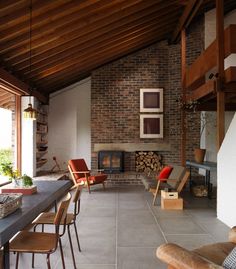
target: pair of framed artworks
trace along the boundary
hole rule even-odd
[[[163,138],[163,93],[163,88],[157,88],[155,89],[140,89],[140,112],[143,114],[140,114],[140,138]],[[162,113],[162,114],[156,114],[158,113]]]

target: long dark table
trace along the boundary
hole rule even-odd
[[[57,181],[38,181],[33,183],[37,186],[37,193],[33,194],[34,195],[23,196],[21,208],[16,210],[15,212],[4,218],[0,220],[0,246],[4,246],[4,269],[10,269],[9,252],[9,241],[15,234],[21,230],[27,225],[33,221],[40,213],[48,208],[52,205],[64,195],[66,194],[72,185],[70,180],[61,180]]]

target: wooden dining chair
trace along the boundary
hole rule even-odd
[[[53,220],[53,224],[55,225],[55,232],[53,233],[38,232],[28,231],[25,230],[18,233],[13,239],[10,243],[9,248],[11,252],[17,253],[16,258],[16,264],[15,268],[18,269],[19,259],[19,254],[21,253],[44,254],[46,254],[47,268],[51,269],[50,260],[50,255],[55,252],[59,243],[61,257],[62,261],[63,269],[65,269],[65,264],[61,240],[59,232],[59,225],[63,222],[65,226],[66,220],[67,212],[71,198],[70,192],[68,193],[64,201],[62,201]],[[32,259],[32,269],[34,266],[34,259]]]
[[[67,213],[66,217],[66,221],[65,225],[67,228],[70,246],[73,262],[74,268],[76,269],[76,265],[73,247],[70,230],[70,226],[73,225],[75,230],[76,237],[79,251],[81,252],[81,251],[78,234],[76,224],[76,219],[78,215],[80,212],[80,199],[83,186],[79,185],[77,185],[72,201],[74,204],[74,209],[73,213]],[[44,212],[32,223],[35,224],[34,230],[35,230],[37,226],[41,224],[42,225],[42,229],[44,229],[44,225],[52,225],[55,217],[55,213],[53,212]],[[65,230],[59,235],[63,236],[65,232]],[[61,221],[61,225],[64,225],[63,221],[62,223]]]

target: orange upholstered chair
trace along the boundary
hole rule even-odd
[[[71,159],[73,160],[69,160],[68,165],[69,170],[71,174],[72,179],[75,185],[83,183],[82,184],[88,185],[87,186],[89,193],[91,193],[90,186],[92,185],[99,184],[103,184],[103,188],[105,189],[105,185],[104,182],[107,178],[107,175],[103,173],[102,174],[102,170],[98,170],[98,174],[94,175],[92,175],[88,168],[84,159]]]

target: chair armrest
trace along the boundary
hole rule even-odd
[[[89,171],[72,171],[73,174],[89,174],[91,172]]]
[[[193,252],[187,250],[175,244],[169,243],[165,244],[164,244],[157,248],[156,255],[159,259],[176,269],[222,269],[224,268],[211,262],[207,260]]]
[[[235,243],[236,243],[236,226],[235,226],[232,228],[231,229],[229,232],[229,241]]]
[[[99,172],[103,172],[105,170],[103,169],[94,169],[90,172],[95,172],[93,171]]]
[[[79,186],[83,186],[85,184],[83,183],[77,183],[79,184],[74,184],[70,189],[69,191],[73,191],[75,189]]]
[[[176,179],[166,179],[168,183],[168,181],[178,182],[180,180]]]

